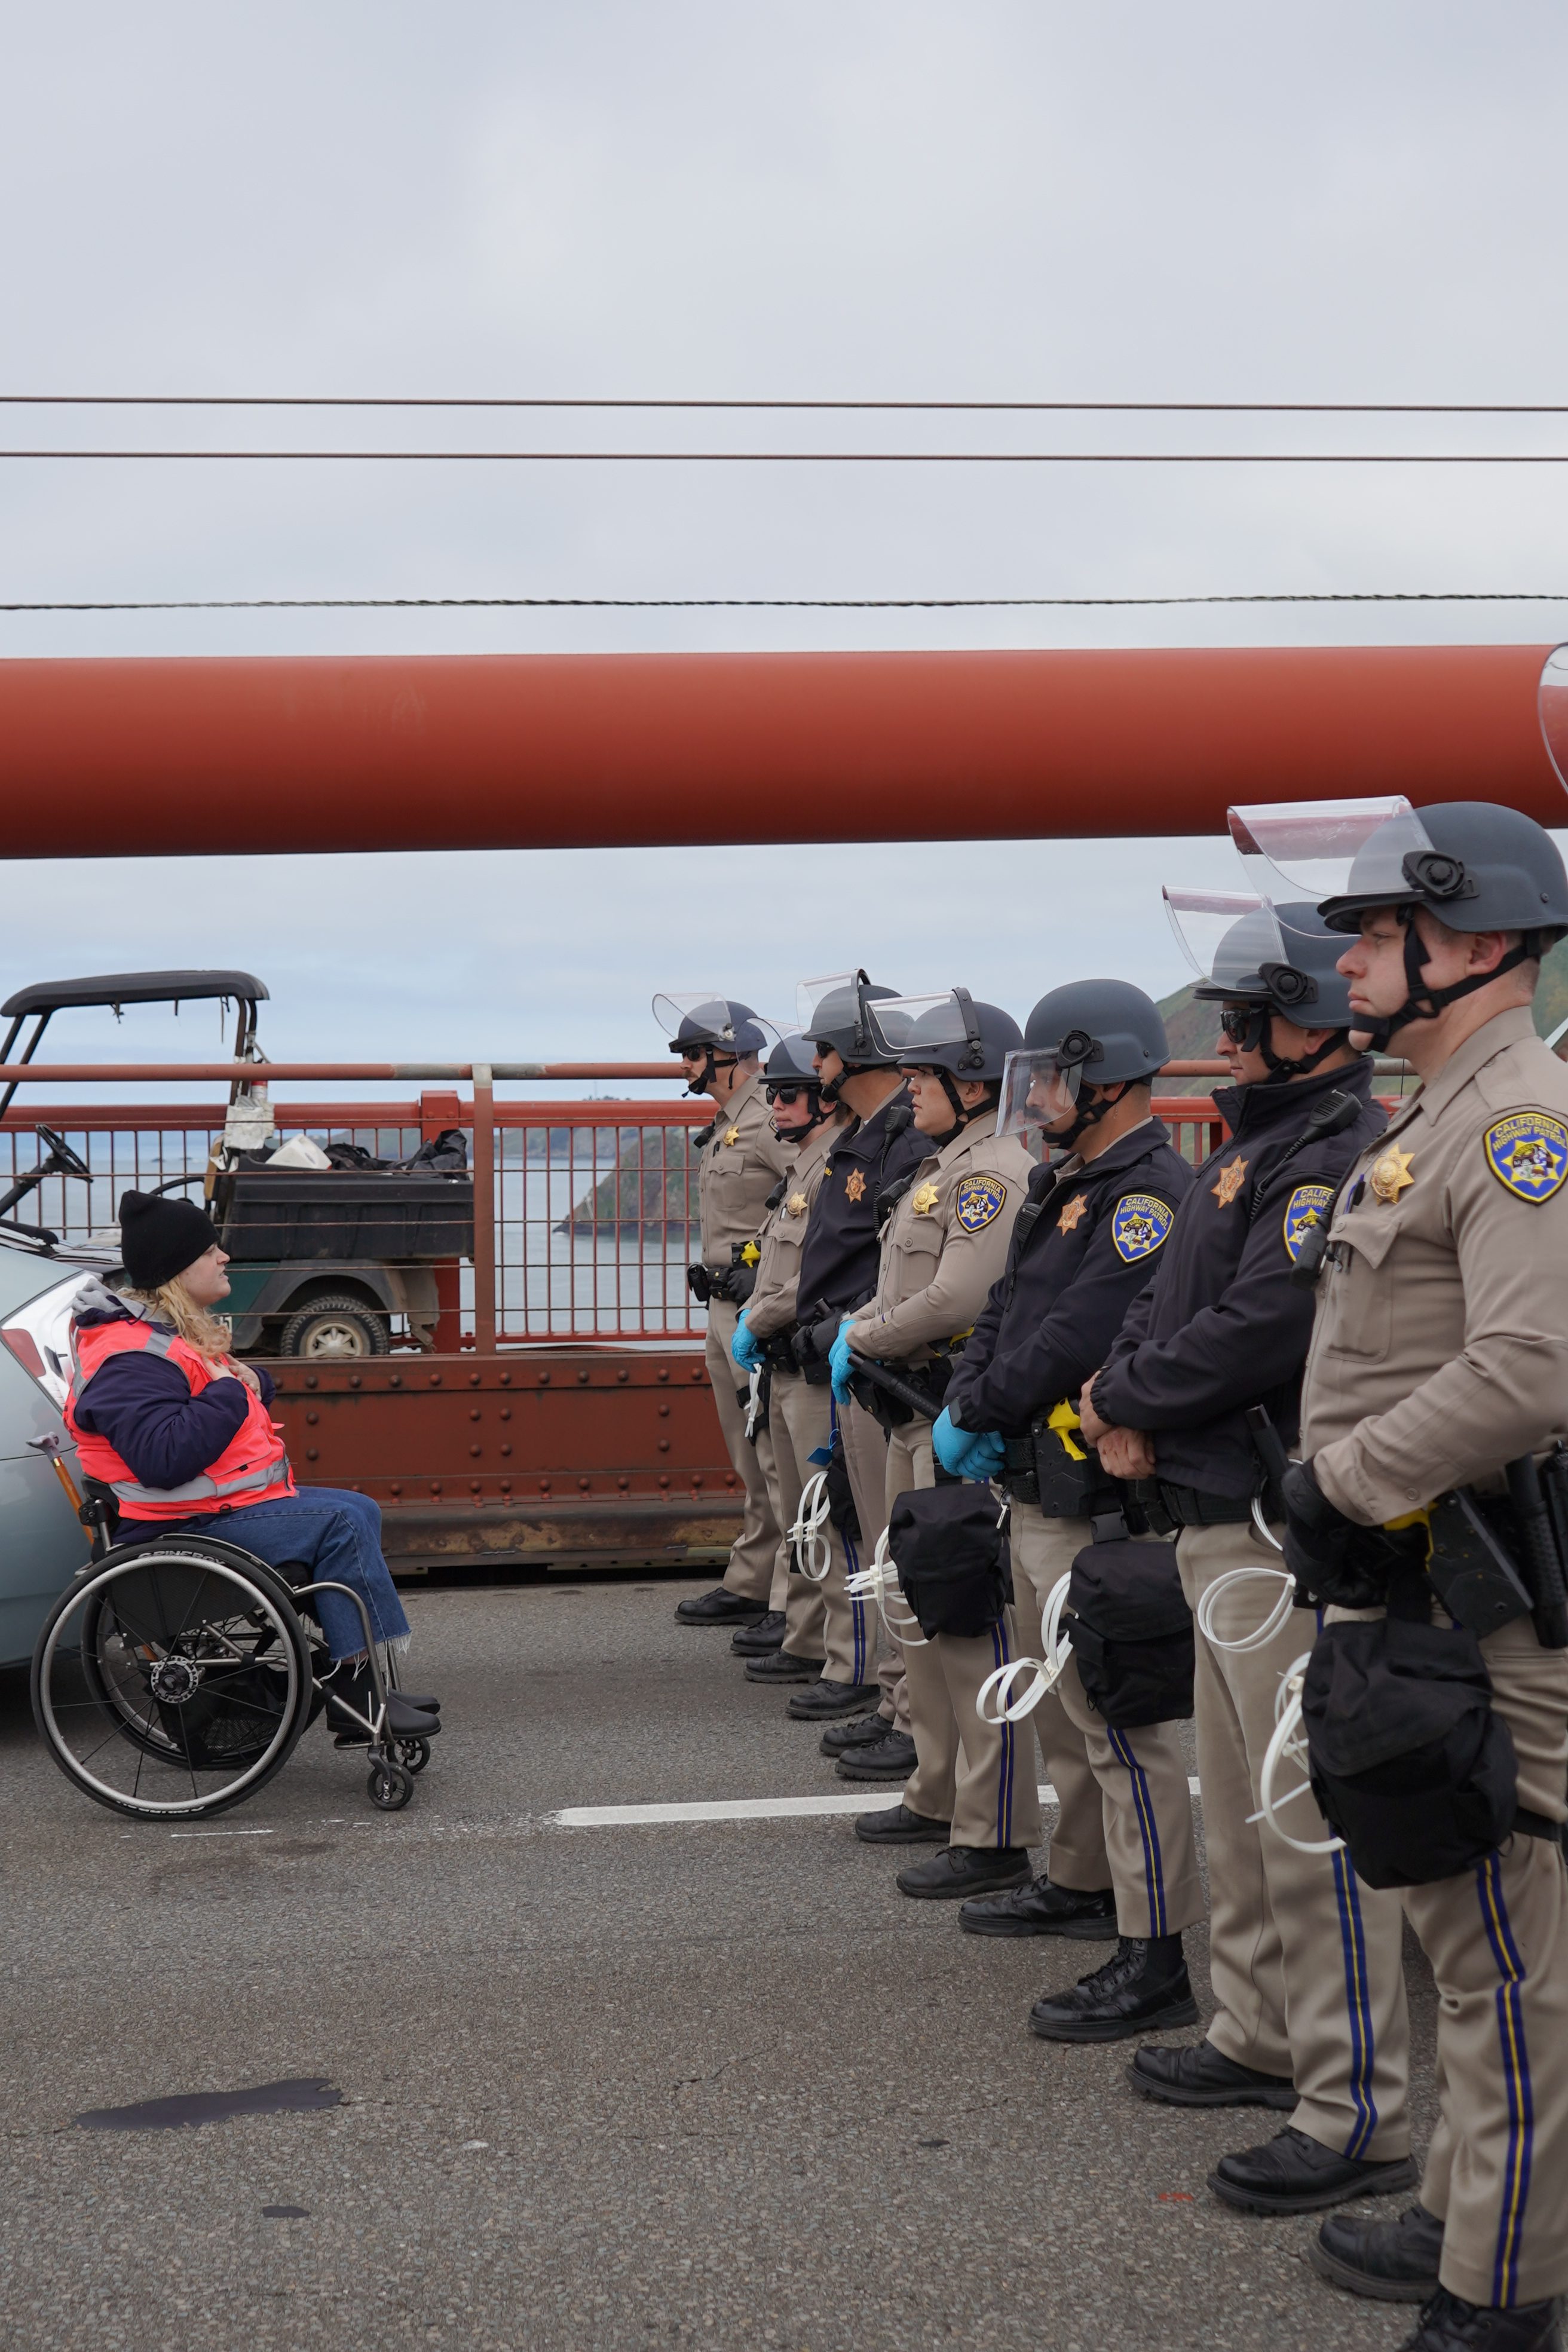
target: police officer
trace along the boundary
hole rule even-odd
[[[1005,1058],[1023,1040],[1012,1016],[956,989],[935,996],[888,1001],[872,1007],[873,1026],[897,1051],[926,1156],[899,1181],[897,1200],[882,1233],[876,1297],[846,1322],[832,1350],[835,1397],[846,1407],[854,1383],[859,1399],[888,1431],[885,1517],[903,1492],[936,1484],[931,1427],[961,1347],[1005,1262],[1013,1224],[1034,1166],[1020,1140],[996,1135],[996,1111]],[[846,1779],[909,1778],[901,1804],[862,1816],[856,1834],[871,1844],[934,1842],[942,1850],[898,1873],[900,1891],[915,1897],[953,1897],[1019,1884],[1029,1876],[1028,1848],[1040,1835],[1032,1738],[976,1715],[975,1699],[986,1676],[1016,1655],[1010,1613],[984,1634],[971,1637],[939,1632],[923,1642],[912,1630],[902,1642],[913,1738],[891,1728],[879,1744],[843,1755],[837,1769]],[[864,1358],[890,1370],[931,1403],[924,1416],[851,1367]]]
[[[755,1259],[754,1238],[763,1219],[766,1196],[784,1171],[789,1156],[772,1130],[760,1082],[760,1056],[768,1041],[759,1017],[745,1004],[712,996],[660,994],[654,999],[654,1014],[669,1034],[669,1050],[680,1057],[689,1095],[707,1095],[715,1105],[715,1120],[690,1139],[697,1158],[700,1257],[686,1273],[690,1291],[708,1307],[705,1360],[727,1450],[746,1494],[742,1522],[720,1587],[678,1604],[677,1619],[693,1626],[741,1625],[757,1622],[768,1609],[781,1538],[768,1497],[769,1440],[765,1432],[749,1441],[730,1348],[741,1306],[749,1295]]]
[[[1196,2047],[1141,2050],[1130,2077],[1146,2096],[1179,2105],[1293,2108],[1293,2123],[1264,2147],[1223,2157],[1209,2183],[1216,2196],[1247,2212],[1296,2212],[1402,2188],[1413,2179],[1405,2105],[1408,2043],[1396,1904],[1358,1883],[1342,1854],[1305,1853],[1255,1819],[1280,1677],[1306,1645],[1298,1614],[1258,1648],[1226,1646],[1257,1637],[1281,1590],[1277,1577],[1234,1572],[1279,1567],[1252,1519],[1263,1468],[1245,1412],[1263,1404],[1282,1444],[1295,1442],[1299,1390],[1310,1324],[1310,1294],[1291,1280],[1293,1264],[1348,1163],[1384,1128],[1368,1061],[1351,1049],[1349,992],[1333,967],[1341,946],[1309,905],[1222,899],[1213,945],[1204,943],[1205,894],[1165,894],[1200,978],[1197,994],[1221,1005],[1222,1047],[1237,1083],[1215,1093],[1230,1134],[1200,1168],[1151,1287],[1136,1301],[1087,1397],[1082,1421],[1109,1467],[1157,1479],[1161,1507],[1176,1528],[1183,1586],[1194,1614],[1217,1580],[1232,1574],[1198,1637],[1194,1699],[1211,1906],[1210,1970],[1217,2013]],[[1304,1844],[1328,1838],[1309,1796],[1292,1801],[1289,1826]]]
[[[845,1106],[852,1120],[836,1135],[810,1213],[800,1263],[795,1350],[807,1382],[830,1388],[829,1353],[844,1317],[874,1297],[879,1265],[878,1240],[883,1193],[925,1156],[926,1141],[913,1128],[910,1104],[898,1071],[898,1053],[871,1027],[870,1006],[897,993],[859,971],[801,984],[800,1007],[802,1033],[811,1040],[824,1101]],[[858,1714],[870,1698],[905,1731],[909,1727],[901,1655],[886,1640],[879,1673],[879,1622],[874,1602],[850,1596],[836,1559],[822,1587],[826,1620],[826,1660],[821,1680],[791,1700],[788,1711],[798,1719],[821,1722]],[[847,1573],[869,1560],[885,1523],[886,1436],[877,1421],[858,1403],[840,1412],[828,1392],[828,1422],[851,1488],[858,1535],[843,1548]]]
[[[756,1378],[770,1435],[773,1469],[770,1493],[776,1523],[785,1533],[769,1615],[733,1636],[732,1648],[747,1658],[747,1678],[767,1685],[816,1680],[824,1663],[824,1609],[817,1584],[805,1574],[793,1573],[788,1533],[798,1516],[811,1454],[826,1444],[829,1433],[827,1401],[821,1388],[808,1388],[795,1362],[792,1343],[800,1256],[808,1216],[837,1127],[847,1114],[823,1102],[810,1043],[792,1034],[774,1046],[766,1064],[764,1086],[775,1134],[795,1157],[769,1197],[770,1212],[759,1241],[760,1255],[752,1297],[740,1315],[731,1356],[742,1375]],[[828,1525],[820,1538],[830,1547],[837,1535]]]
[[[1037,1124],[1058,1159],[1037,1171],[1016,1230],[1009,1265],[960,1361],[935,1442],[947,1466],[968,1475],[1000,1475],[1012,1496],[1010,1533],[1015,1584],[1037,1647],[1044,1603],[1096,1532],[1090,1518],[1123,1500],[1072,1434],[1070,1403],[1157,1263],[1192,1177],[1151,1108],[1152,1080],[1169,1055],[1159,1009],[1131,983],[1100,979],[1057,988],[1037,1004],[1009,1076],[1005,1119]],[[1103,1875],[1085,1879],[1054,1840],[1049,1874],[1030,1886],[964,1906],[960,1923],[975,1932],[1103,1937],[1114,1922],[1118,1952],[1070,1991],[1036,2002],[1030,2026],[1045,2039],[1076,2042],[1119,2040],[1155,2018],[1184,2022],[1195,2018],[1181,1933],[1203,1916],[1186,1772],[1175,1724],[1112,1728],[1090,1706],[1071,1658],[1055,1686],[1070,1757],[1086,1756],[1100,1797],[1104,1831]],[[1048,1732],[1047,1767],[1061,1789],[1056,1738]]]
[[[1314,2253],[1327,2274],[1368,2294],[1432,2294],[1409,2346],[1422,2352],[1555,2352],[1563,2341],[1552,2300],[1568,2287],[1568,1886],[1560,1839],[1568,1752],[1568,1650],[1542,1644],[1563,1640],[1560,1552],[1531,1548],[1531,1459],[1568,1432],[1568,1073],[1535,1034],[1531,1007],[1542,952],[1568,929],[1568,877],[1549,835],[1519,813],[1476,803],[1411,810],[1382,803],[1325,919],[1352,939],[1341,961],[1358,1029],[1406,1056],[1423,1085],[1350,1171],[1333,1215],[1303,1390],[1300,1465],[1287,1473],[1288,1563],[1335,1617],[1378,1606],[1364,1559],[1391,1546],[1370,1534],[1459,1486],[1493,1493],[1487,1512],[1513,1559],[1529,1563],[1530,1604],[1479,1643],[1495,1714],[1512,1738],[1518,1803],[1511,1834],[1457,1874],[1402,1887],[1403,1905],[1436,1978],[1440,2111],[1415,2208],[1395,2225],[1331,2218]],[[1424,1612],[1438,1626],[1436,1544],[1427,1564]],[[1321,1637],[1376,1638],[1351,1621]]]

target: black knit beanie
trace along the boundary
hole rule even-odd
[[[119,1209],[123,1262],[132,1288],[150,1293],[174,1278],[219,1242],[219,1235],[205,1210],[193,1201],[127,1191],[121,1198]]]

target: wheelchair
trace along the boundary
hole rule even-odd
[[[307,1604],[321,1591],[343,1592],[361,1612],[372,1690],[371,1711],[363,1715],[340,1697],[337,1704],[368,1738],[367,1794],[378,1810],[405,1807],[431,1753],[428,1739],[399,1737],[389,1727],[387,1697],[396,1685],[390,1658],[384,1668],[363,1599],[345,1584],[293,1580],[231,1542],[186,1532],[111,1540],[112,1523],[102,1496],[89,1496],[78,1508],[93,1538],[94,1555],[61,1595],[40,1631],[30,1670],[32,1706],[38,1730],[54,1762],[76,1787],[112,1811],[141,1820],[204,1820],[247,1801],[275,1777],[326,1703],[328,1653]]]

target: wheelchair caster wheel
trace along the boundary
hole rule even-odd
[[[397,1741],[396,1755],[399,1761],[407,1772],[416,1775],[424,1770],[430,1760],[431,1751],[429,1740],[421,1738]]]
[[[389,1811],[399,1810],[407,1805],[415,1792],[412,1774],[399,1762],[384,1762],[374,1765],[367,1778],[367,1790],[372,1802],[379,1809]]]

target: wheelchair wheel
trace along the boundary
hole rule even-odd
[[[269,1570],[237,1547],[174,1537],[121,1547],[82,1572],[56,1605],[39,1635],[31,1670],[34,1717],[53,1760],[72,1782],[101,1805],[136,1818],[193,1818],[216,1813],[253,1794],[282,1767],[310,1717],[313,1696],[308,1638],[285,1588]]]
[[[388,1761],[374,1764],[367,1777],[367,1791],[373,1803],[380,1810],[399,1810],[408,1804],[414,1793],[414,1781],[408,1770],[400,1763]]]
[[[424,1770],[430,1761],[431,1750],[429,1740],[422,1738],[397,1740],[395,1744],[395,1758],[408,1773],[416,1775]]]

